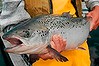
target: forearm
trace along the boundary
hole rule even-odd
[[[87,7],[91,9],[91,11],[94,6],[99,6],[99,0],[85,0]]]
[[[91,17],[90,26],[90,31],[97,28],[99,25],[99,0],[86,0],[86,4],[87,6],[91,11],[87,13],[86,17],[87,15],[87,17]]]

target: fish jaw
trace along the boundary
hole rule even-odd
[[[11,48],[5,48],[5,51],[9,53],[20,54],[43,54],[48,52],[47,49],[43,48],[43,46],[38,48],[39,47],[35,46],[30,45],[28,46],[24,44],[20,44],[22,45],[15,46]],[[41,50],[41,48],[42,48],[42,49]]]
[[[22,41],[21,41],[19,37],[13,36],[9,37],[4,38],[4,40],[6,40],[12,45],[10,47],[6,47],[4,50],[9,53],[16,53],[20,54],[21,53],[17,53],[23,50],[19,48],[21,48],[26,45],[22,43],[24,42]],[[20,49],[20,50],[19,51],[19,49]]]
[[[15,38],[11,37],[13,38],[8,37],[10,38],[5,38],[5,40],[9,41],[11,44],[16,46],[22,44],[22,41],[18,40],[20,39]]]
[[[32,43],[25,39],[20,38],[22,37],[16,36],[11,36],[13,37],[9,37],[5,38],[6,41],[7,39],[8,43],[9,41],[12,46],[5,48],[4,50],[9,53],[22,54],[38,54],[47,53],[48,52],[46,48],[47,44],[41,45],[43,44],[38,45],[40,44],[29,44]],[[38,48],[38,46],[39,46],[39,47]]]
[[[10,47],[6,47],[4,50],[9,53],[16,53],[21,51],[17,50],[21,48],[24,46],[25,46],[21,40],[20,39],[20,38],[14,36],[10,37],[7,37],[3,39],[6,40],[12,45]],[[19,54],[21,53],[17,53]]]

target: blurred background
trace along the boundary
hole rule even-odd
[[[1,0],[0,1],[0,13],[2,8],[2,4]]]

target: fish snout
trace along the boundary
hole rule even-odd
[[[2,37],[4,40],[8,37],[4,35]]]
[[[17,45],[16,46],[21,44],[24,43],[20,40],[16,38],[12,38],[8,37],[7,38],[3,38],[8,41],[13,45]]]

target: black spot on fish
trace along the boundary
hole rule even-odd
[[[62,33],[65,34],[65,32]]]
[[[30,30],[29,28],[28,30]]]
[[[51,23],[53,23],[52,21]]]
[[[69,24],[69,22],[64,23],[67,24]]]
[[[81,28],[81,26],[78,27]]]
[[[60,26],[60,28],[63,28],[63,26]]]
[[[41,34],[41,32],[38,33]]]
[[[45,35],[47,35],[46,32]]]
[[[65,26],[63,22],[62,24],[64,26]]]
[[[43,34],[43,31],[42,32]]]
[[[24,30],[23,32],[25,32]]]
[[[45,34],[42,35],[45,36]]]
[[[52,26],[49,28],[52,29],[54,27]]]
[[[74,28],[74,25],[73,26]]]

